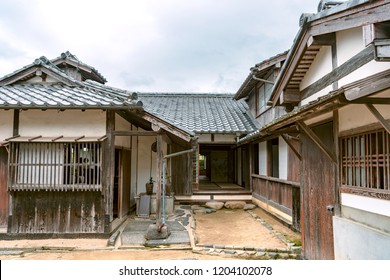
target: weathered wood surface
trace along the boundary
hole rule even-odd
[[[301,223],[300,222],[301,218],[300,205],[300,188],[299,183],[270,177],[252,174],[253,195],[261,200],[268,205],[276,208],[292,217],[292,226],[295,230],[300,231],[301,227]]]
[[[9,227],[11,233],[104,233],[104,208],[101,196],[101,192],[45,192],[47,191],[31,192],[20,191],[13,193],[13,214],[11,224]]]
[[[303,253],[305,258],[310,259],[334,259],[333,231],[332,222],[332,212],[327,211],[327,206],[335,204],[336,165],[332,161],[318,146],[305,133],[301,133],[301,152],[302,156],[301,173],[301,188],[302,206],[301,229],[303,245]],[[327,149],[332,149],[334,144],[332,123],[328,123],[311,129],[317,136],[327,147]]]
[[[0,226],[5,226],[7,225],[8,217],[8,209],[9,195],[7,191],[7,170],[8,154],[5,148],[0,146]]]
[[[189,154],[185,154],[175,157],[171,158],[171,166],[172,174],[171,181],[173,190],[175,194],[180,195],[192,195],[192,183],[193,171],[192,166],[193,166],[192,162],[192,158]],[[182,147],[178,145],[174,144],[172,146],[171,153],[174,153],[190,149],[191,146]]]

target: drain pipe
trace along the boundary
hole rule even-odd
[[[175,153],[170,154],[163,157],[162,167],[163,177],[162,196],[162,225],[165,225],[166,219],[165,202],[166,184],[165,171],[166,161],[169,157],[170,158],[186,154],[196,151],[196,149],[189,149],[191,150],[187,150]]]

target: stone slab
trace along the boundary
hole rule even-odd
[[[145,244],[149,246],[169,245],[172,244],[190,244],[190,239],[189,235],[187,231],[178,231],[174,232],[171,232],[170,236],[166,239],[154,240],[147,240]]]

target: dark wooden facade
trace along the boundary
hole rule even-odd
[[[7,173],[8,167],[8,153],[5,147],[0,147],[0,226],[7,226],[8,220],[8,215],[9,211],[8,206],[9,202],[9,195],[7,191],[7,177],[8,171]]]
[[[11,194],[13,199],[12,210],[13,215],[9,227],[9,233],[59,233],[63,234],[70,233],[103,233],[104,227],[104,209],[101,197],[101,192],[92,191],[60,192],[40,191],[36,192],[26,191],[16,191]]]

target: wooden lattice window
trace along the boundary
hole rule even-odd
[[[367,133],[341,138],[341,145],[342,179],[342,185],[349,186],[360,187],[375,190],[385,190],[390,191],[390,134],[383,130]]]
[[[101,190],[101,170],[102,154],[100,142],[81,142],[63,143],[41,142],[37,143],[23,142],[12,142],[10,146],[9,169],[9,190],[54,190],[58,191],[71,190]]]

